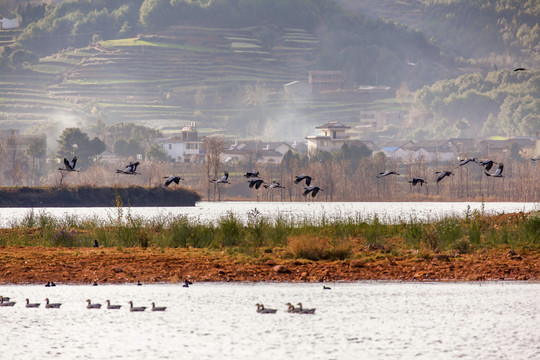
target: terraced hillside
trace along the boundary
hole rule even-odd
[[[107,123],[130,121],[162,128],[182,127],[187,121],[197,121],[200,127],[227,130],[228,134],[247,135],[245,121],[255,118],[257,122],[271,121],[285,115],[315,125],[331,120],[338,120],[348,123],[355,121],[359,110],[381,105],[359,100],[357,95],[347,97],[339,96],[304,97],[292,100],[283,96],[283,85],[296,80],[306,80],[319,43],[315,36],[299,29],[281,29],[279,37],[270,46],[260,43],[259,28],[219,29],[178,26],[161,33],[141,35],[135,38],[104,41],[82,49],[69,49],[39,60],[39,64],[28,66],[24,72],[0,76],[0,114],[3,128],[19,122],[29,128],[37,123],[54,121],[58,114],[71,114],[84,121],[99,117]]]

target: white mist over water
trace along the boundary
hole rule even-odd
[[[120,212],[124,220],[127,215],[148,219],[162,219],[185,215],[190,220],[204,223],[217,222],[221,217],[231,214],[246,223],[250,214],[257,214],[270,219],[282,218],[300,222],[304,220],[315,221],[324,219],[328,221],[348,219],[348,218],[371,221],[376,215],[379,221],[389,223],[404,221],[421,221],[436,220],[446,216],[455,216],[464,217],[468,212],[471,216],[475,211],[487,214],[497,214],[519,212],[528,212],[540,209],[540,203],[479,202],[302,202],[200,202],[194,207],[126,207],[121,209],[112,207],[92,208],[0,208],[0,227],[5,228],[12,227],[20,222],[33,211],[35,217],[44,214],[60,219],[70,218],[74,220],[93,219],[103,221],[107,221],[118,218]]]
[[[17,302],[14,307],[0,307],[2,326],[0,350],[4,359],[171,359],[433,359],[540,359],[540,301],[540,284],[508,282],[478,283],[425,283],[359,282],[327,284],[332,290],[323,290],[322,284],[280,284],[196,283],[186,289],[179,285],[162,284],[137,286],[133,284],[89,286],[58,284],[55,288],[33,285],[0,285],[0,293]],[[302,302],[304,307],[317,308],[313,316],[286,313],[285,302]],[[162,313],[154,312],[130,313],[127,304],[131,299],[136,306],[150,306],[152,301],[168,309]],[[119,310],[87,310],[85,299],[104,304],[106,299],[123,307]],[[257,314],[255,304],[260,302],[267,307],[279,309],[276,314]],[[60,309],[44,309],[45,297],[64,304]],[[24,308],[24,298],[43,303],[39,309]]]

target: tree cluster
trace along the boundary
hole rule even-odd
[[[416,92],[410,113],[410,126],[417,129],[421,128],[423,132],[421,137],[449,138],[454,137],[471,137],[481,135],[485,137],[497,135],[512,136],[532,136],[540,130],[540,71],[515,71],[502,70],[491,72],[484,76],[480,74],[469,74],[453,79],[439,81]]]

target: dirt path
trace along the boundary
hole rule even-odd
[[[485,251],[453,257],[443,255],[396,257],[374,252],[371,261],[353,260],[327,262],[292,259],[282,259],[272,254],[263,258],[251,258],[240,256],[229,256],[223,252],[197,249],[152,249],[130,248],[121,249],[17,247],[0,247],[0,284],[19,284],[55,282],[72,284],[97,283],[127,283],[139,281],[146,283],[166,282],[175,283],[188,279],[192,281],[293,282],[320,282],[374,280],[435,281],[531,280],[540,282],[540,252],[514,253],[506,249]]]

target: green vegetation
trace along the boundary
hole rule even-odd
[[[57,218],[43,212],[30,211],[21,221],[11,224],[11,228],[1,232],[0,245],[90,247],[95,239],[104,247],[183,247],[225,249],[256,255],[262,253],[267,249],[279,248],[288,249],[291,257],[313,260],[329,260],[350,258],[363,249],[381,249],[387,252],[398,253],[413,250],[423,254],[427,252],[442,252],[448,254],[463,253],[502,246],[513,248],[540,249],[540,212],[488,216],[477,212],[467,213],[465,217],[446,217],[430,221],[419,221],[411,218],[409,222],[382,223],[377,217],[363,218],[359,216],[330,221],[326,219],[315,221],[308,219],[265,218],[255,210],[250,212],[246,224],[230,213],[213,223],[205,223],[198,220],[191,220],[183,216],[146,219],[132,215],[128,209],[123,208],[119,200],[116,217],[113,213],[108,220],[84,219],[73,216]]]
[[[428,126],[422,129],[429,131],[429,137],[438,134],[441,138],[460,137],[473,137],[480,133],[486,137],[494,135],[517,136],[528,136],[540,131],[540,71],[522,71],[518,72],[505,70],[491,72],[484,76],[480,74],[473,74],[463,75],[455,79],[438,81],[431,86],[426,86],[416,93],[410,112],[416,116],[412,121],[415,125],[424,124]]]

